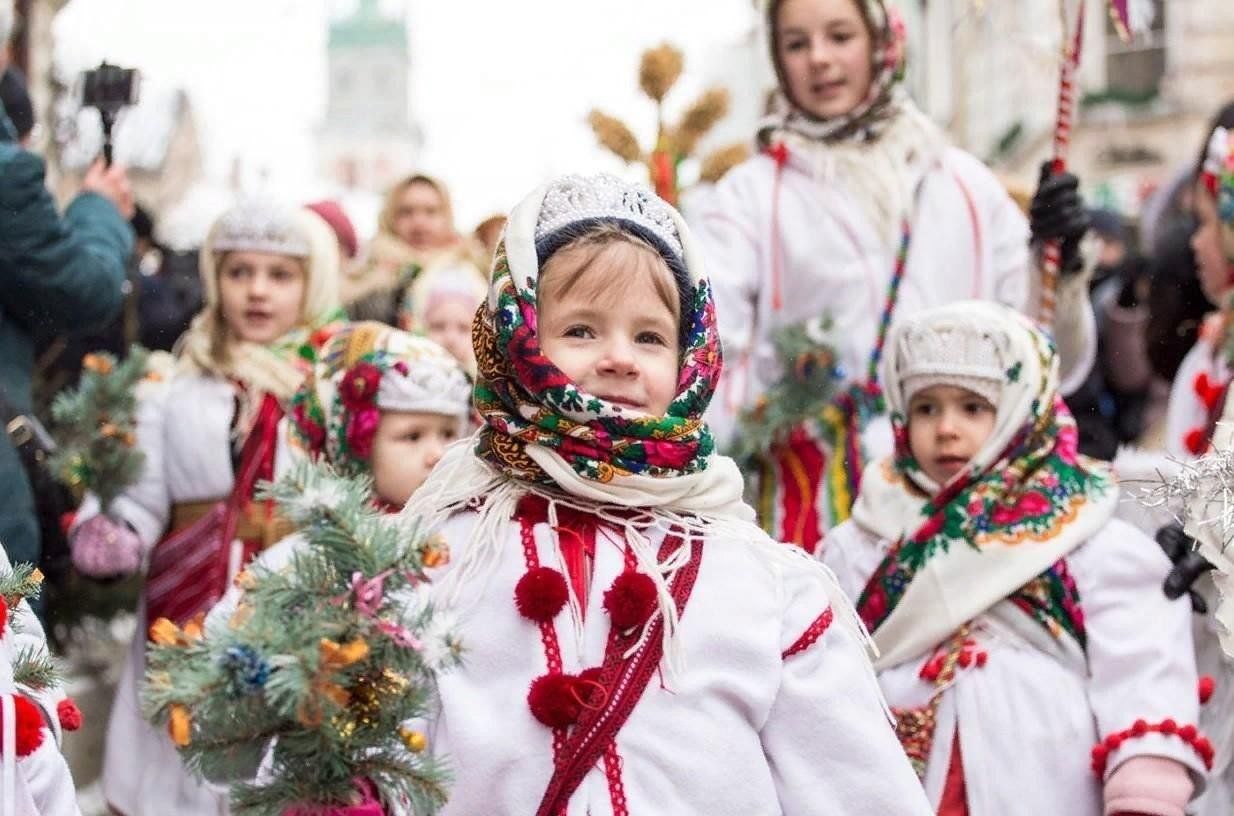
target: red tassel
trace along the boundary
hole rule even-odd
[[[543,724],[554,729],[567,728],[577,722],[582,712],[584,700],[581,693],[585,690],[579,688],[579,677],[567,674],[547,674],[536,679],[531,685],[527,698],[530,710],[534,717]]]
[[[4,630],[7,626],[8,612],[8,606],[3,597],[0,597],[0,638],[3,638],[4,634]]]
[[[556,570],[546,567],[537,567],[528,571],[517,583],[515,589],[515,603],[521,615],[537,623],[543,623],[553,620],[566,604],[568,599],[568,590],[564,577]]]
[[[1209,675],[1204,675],[1199,678],[1198,685],[1198,695],[1201,705],[1208,703],[1212,696],[1215,690],[1215,681],[1213,677]]]
[[[42,712],[37,705],[22,695],[16,694],[13,697],[16,720],[16,752],[18,757],[27,757],[41,746],[44,738],[44,720]]]
[[[605,592],[603,599],[603,607],[609,614],[614,627],[619,630],[626,630],[641,626],[647,622],[656,609],[657,589],[651,578],[634,570],[626,570],[616,578],[611,588]]]
[[[72,698],[66,698],[58,703],[57,708],[57,716],[62,729],[70,732],[79,730],[83,723],[83,715]]]

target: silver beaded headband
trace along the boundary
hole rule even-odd
[[[306,258],[311,255],[311,246],[309,238],[297,221],[295,208],[268,200],[253,199],[239,203],[223,214],[216,223],[213,236],[212,249],[216,252],[265,252],[293,257]]]
[[[542,202],[535,230],[536,242],[573,223],[583,220],[613,218],[636,224],[658,238],[680,259],[684,252],[671,207],[647,188],[629,183],[607,173],[590,176],[571,175],[560,178],[550,186]]]

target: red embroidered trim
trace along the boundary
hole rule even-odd
[[[556,766],[535,816],[545,816],[566,803],[585,775],[605,754],[642,695],[653,673],[658,670],[662,654],[661,643],[662,619],[658,618],[651,622],[646,641],[632,657],[624,657],[625,651],[634,644],[636,634],[610,629],[604,662],[598,682],[608,693],[608,704],[600,708],[586,710],[571,735],[560,762]],[[662,563],[679,546],[691,547],[691,560],[674,576],[670,592],[680,615],[684,612],[698,574],[702,555],[701,542],[683,542],[679,536],[669,534],[662,542],[657,560]]]
[[[537,622],[545,652],[548,674],[560,674],[564,671],[558,638],[552,619]],[[535,521],[523,515],[520,519],[521,537],[526,565],[529,572],[540,565],[534,537]],[[553,742],[554,764],[559,762],[566,738],[566,729],[553,729]]]
[[[780,239],[780,199],[784,167],[788,160],[788,148],[782,141],[767,150],[775,163],[775,171],[772,196],[771,225],[772,245],[770,251],[770,263],[772,294],[772,310],[777,313],[782,309],[783,301],[781,280],[782,276],[782,255],[783,249]]]
[[[983,248],[983,237],[981,225],[973,194],[958,172],[952,171],[952,175],[964,198],[973,233],[974,269],[971,298],[976,299],[980,298],[981,292]]]
[[[1104,776],[1110,754],[1117,750],[1126,740],[1142,737],[1150,733],[1158,733],[1169,736],[1176,736],[1194,749],[1203,761],[1207,769],[1211,770],[1215,751],[1210,741],[1201,735],[1194,725],[1179,726],[1174,720],[1168,719],[1156,724],[1150,724],[1141,719],[1135,721],[1131,728],[1108,735],[1091,750],[1092,761],[1091,766],[1094,774],[1100,779]]]
[[[833,609],[829,606],[819,617],[814,620],[800,637],[786,650],[782,654],[782,659],[786,659],[804,651],[814,644],[827,630],[833,622]]]
[[[617,750],[615,739],[609,743],[605,751],[603,762],[612,806],[613,816],[628,816],[628,806],[622,778],[622,772],[623,762]]]

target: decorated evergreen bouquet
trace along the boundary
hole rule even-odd
[[[325,464],[305,464],[264,490],[299,532],[235,578],[239,601],[225,598],[206,621],[192,621],[182,629],[164,618],[152,623],[144,700],[146,717],[167,727],[188,766],[208,780],[232,783],[231,804],[236,813],[254,816],[306,816],[310,814],[383,814],[396,804],[400,813],[432,814],[446,799],[445,769],[428,753],[426,736],[411,723],[426,712],[435,673],[457,664],[462,650],[445,615],[430,604],[424,570],[445,562],[445,548],[439,538],[421,536],[414,522],[375,510],[367,478],[342,478]]]

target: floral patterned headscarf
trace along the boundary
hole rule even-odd
[[[1234,262],[1234,130],[1218,127],[1213,133],[1209,143],[1206,159],[1202,170],[1201,179],[1208,191],[1214,198],[1219,218],[1222,223],[1222,246],[1227,258]]]
[[[478,311],[472,332],[479,370],[474,402],[485,423],[476,453],[489,464],[515,479],[542,484],[557,481],[545,469],[542,457],[534,456],[533,446],[553,452],[583,479],[604,484],[630,476],[669,478],[697,473],[706,469],[715,446],[703,416],[721,372],[721,354],[711,290],[679,215],[647,190],[607,177],[568,177],[554,183],[558,201],[564,189],[583,202],[574,220],[603,221],[646,234],[641,213],[654,210],[667,219],[686,256],[678,260],[689,272],[690,296],[681,305],[684,338],[676,396],[663,416],[634,415],[579,388],[541,352],[537,336],[539,260],[534,249],[536,235],[544,230],[539,207],[551,189],[543,188],[516,209],[496,253],[487,307]],[[618,203],[608,214],[590,206],[614,192]],[[557,227],[572,223],[568,215]]]
[[[976,325],[994,338],[1006,372],[992,434],[967,467],[945,485],[935,485],[925,474],[909,448],[908,409],[898,355],[891,352],[885,361],[884,383],[895,436],[894,457],[868,466],[853,516],[859,525],[894,543],[858,600],[858,610],[884,653],[880,666],[915,653],[904,642],[928,649],[992,605],[1008,597],[1055,634],[1066,633],[1082,647],[1084,639],[1083,623],[1063,557],[1098,531],[1111,517],[1118,493],[1105,466],[1079,455],[1077,426],[1058,394],[1058,358],[1051,340],[1018,312],[998,304],[970,301],[928,310],[893,328],[888,347],[896,350],[904,333],[926,326]],[[910,616],[920,623],[908,626]],[[930,580],[916,580],[928,572]]]
[[[788,81],[779,58],[777,15],[784,0],[767,0],[765,22],[771,59],[776,71],[778,87],[770,112],[760,129],[760,140],[768,144],[776,131],[788,130],[814,141],[828,142],[853,141],[866,142],[876,140],[908,99],[902,86],[907,64],[907,34],[902,20],[896,11],[887,7],[883,0],[856,0],[862,15],[872,29],[872,64],[871,83],[866,98],[847,114],[827,120],[818,119],[792,100]]]
[[[373,442],[382,411],[401,411],[458,417],[460,431],[466,422],[470,387],[464,372],[451,355],[433,342],[376,322],[349,323],[323,347],[311,375],[292,399],[292,441],[311,456],[322,456],[344,474],[369,473]]]

